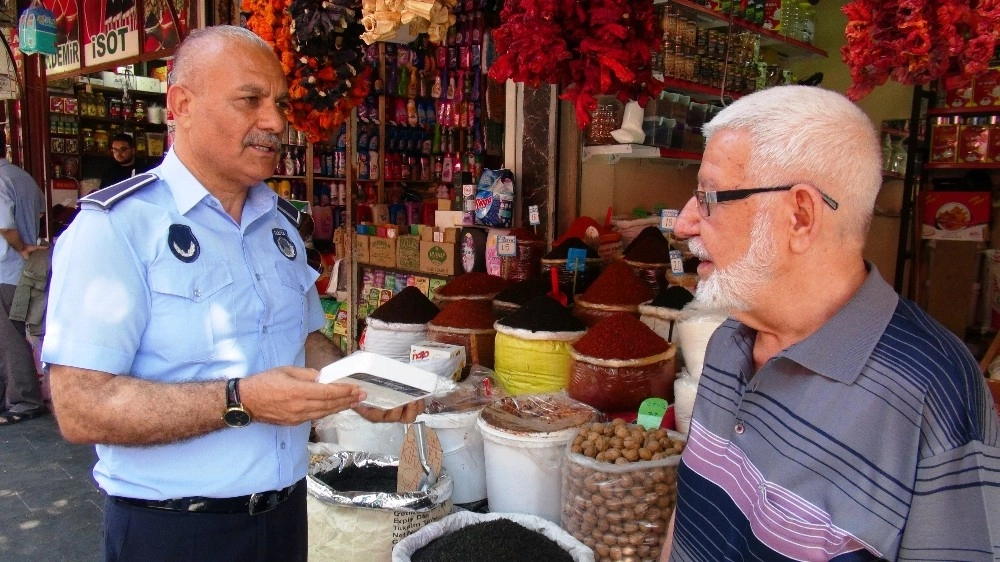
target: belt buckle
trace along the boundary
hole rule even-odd
[[[272,491],[271,492],[255,493],[250,496],[249,507],[249,514],[254,515],[267,512],[277,507],[279,503],[278,495]]]

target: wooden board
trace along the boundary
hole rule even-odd
[[[416,430],[413,424],[409,424],[401,449],[397,480],[397,493],[419,491],[419,485],[425,474],[420,462],[417,444]],[[440,441],[433,429],[425,426],[423,430],[426,444],[425,449],[427,460],[435,477],[440,477],[443,453]]]

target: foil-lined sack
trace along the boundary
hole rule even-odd
[[[375,562],[390,562],[393,546],[402,539],[451,512],[453,483],[451,475],[445,470],[427,491],[396,493],[396,474],[399,462],[398,457],[362,452],[344,451],[314,458],[307,475],[307,507],[309,530],[309,558],[313,560],[354,562],[358,552],[366,552],[366,559]]]

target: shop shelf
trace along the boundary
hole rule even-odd
[[[990,106],[978,107],[971,107],[949,108],[945,107],[937,108],[931,108],[926,111],[929,116],[943,116],[966,115],[993,115],[1000,114],[1000,106]]]
[[[676,92],[691,96],[701,101],[718,101],[721,96],[731,100],[737,99],[745,94],[739,92],[723,91],[719,88],[710,86],[703,84],[671,77],[665,77],[657,73],[653,73],[655,77],[662,80],[667,91]]]
[[[923,168],[933,170],[960,170],[983,169],[987,169],[1000,170],[1000,162],[993,162],[991,163],[925,163]]]
[[[583,146],[582,159],[586,161],[593,156],[608,156],[612,164],[623,158],[638,158],[643,159],[658,158],[667,159],[685,164],[692,164],[701,163],[702,153],[676,149],[634,144],[611,144],[607,145]]]

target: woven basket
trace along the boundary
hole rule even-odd
[[[517,282],[541,276],[541,260],[545,253],[545,242],[541,240],[517,240],[516,256],[505,256],[501,258],[501,268],[499,276],[512,282]]]
[[[465,346],[468,366],[481,365],[490,369],[494,368],[494,357],[496,329],[468,329],[439,326],[430,323],[428,327],[428,340],[436,342]]]
[[[587,258],[585,262],[585,270],[576,273],[576,282],[574,294],[574,272],[566,270],[567,259],[541,259],[541,271],[543,275],[547,275],[551,267],[556,267],[560,291],[568,296],[570,302],[574,302],[575,296],[584,293],[603,270],[604,262],[599,258]]]
[[[574,303],[572,310],[573,316],[579,319],[589,328],[598,322],[615,314],[622,312],[627,312],[639,319],[638,305],[607,305],[592,303],[578,299]]]
[[[445,296],[439,294],[435,294],[432,300],[433,303],[443,310],[448,305],[459,300],[480,300],[491,301],[497,293],[488,293],[490,294],[474,295],[467,295]]]
[[[660,218],[655,216],[651,216],[646,218],[634,219],[623,217],[617,217],[612,219],[612,226],[613,230],[621,234],[621,242],[623,247],[627,247],[642,230],[649,226],[658,226],[660,223]]]
[[[641,280],[653,291],[654,295],[658,294],[668,286],[667,275],[671,270],[670,263],[656,264],[651,264],[632,261],[625,259],[625,263],[629,265]]]
[[[700,278],[697,274],[688,274],[690,273],[676,274],[672,273],[669,269],[665,273],[666,282],[670,285],[678,285],[687,289],[693,293],[695,292]]]

